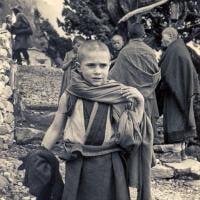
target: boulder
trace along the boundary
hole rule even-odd
[[[9,186],[9,182],[7,178],[1,175],[0,176],[0,189],[3,189],[8,187]]]
[[[12,103],[8,101],[7,100],[6,110],[7,112],[12,113],[14,112],[14,108]]]
[[[174,176],[174,169],[173,169],[169,167],[164,166],[160,164],[157,164],[156,166],[152,168],[152,178],[165,179],[173,178]]]
[[[8,53],[6,49],[0,48],[0,56],[5,57],[9,56],[8,55]]]
[[[2,97],[6,99],[9,99],[12,95],[13,94],[12,90],[10,86],[6,85],[2,93]]]
[[[8,126],[6,124],[2,124],[1,126],[0,124],[0,135],[3,135],[10,134],[10,130]]]
[[[44,136],[44,132],[40,130],[32,128],[28,128],[24,127],[25,128],[20,127],[16,127],[14,133],[15,131],[14,136],[17,144],[27,144],[34,143],[35,140],[40,141],[43,137]]]
[[[3,92],[5,87],[5,82],[1,81],[0,82],[0,94],[1,96]]]
[[[3,124],[4,120],[3,116],[0,110],[0,125]]]
[[[200,162],[196,161],[197,160],[188,159],[186,160],[185,160],[180,163],[166,163],[165,165],[168,167],[170,167],[175,170],[175,176],[179,177],[180,176],[192,176],[199,177],[200,179]]]
[[[3,103],[3,101],[2,103],[0,99],[0,110],[5,110],[6,108],[6,107]]]
[[[181,149],[181,144],[164,144],[162,145],[154,145],[154,147],[153,147],[155,152],[160,153],[175,152],[173,153],[177,152],[181,152],[182,148]]]
[[[9,71],[11,67],[11,66],[7,60],[4,60],[3,63],[3,68],[6,70],[4,71]]]
[[[6,85],[9,81],[9,77],[5,75],[1,74],[0,77],[0,81],[4,82]]]
[[[172,163],[176,162],[174,163],[180,162],[182,161],[181,152],[165,152],[167,153],[162,153],[156,154],[156,156],[161,162],[166,163]]]
[[[51,124],[54,118],[55,114],[55,112],[47,111],[40,112],[38,111],[28,111],[24,113],[25,118],[28,123],[30,122],[32,124],[37,127],[41,127],[39,128],[44,129],[46,130]]]
[[[14,115],[11,113],[6,113],[4,117],[4,122],[11,125],[12,124],[14,123]]]

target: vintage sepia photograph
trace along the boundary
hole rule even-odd
[[[0,200],[200,200],[200,0],[0,0]]]

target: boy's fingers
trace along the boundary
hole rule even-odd
[[[133,94],[133,92],[129,91],[125,92],[121,95],[125,96],[129,96],[136,97],[136,99],[138,95]]]
[[[124,93],[123,92],[122,96],[126,97],[131,95],[132,97],[132,94],[128,92]]]
[[[122,87],[122,92],[124,93],[128,92],[126,93],[130,93],[134,95],[139,95],[139,93],[137,89],[131,88],[127,88],[123,89]]]

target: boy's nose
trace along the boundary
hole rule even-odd
[[[101,70],[100,66],[96,66],[95,71],[95,73],[101,73]]]

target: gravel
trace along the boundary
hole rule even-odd
[[[23,185],[23,181],[24,171],[18,171],[18,166],[22,163],[19,159],[20,157],[25,155],[29,152],[37,148],[39,145],[23,145],[25,146],[13,144],[7,149],[0,149],[0,175],[7,179],[9,184],[3,188],[0,188],[0,200],[35,200],[36,198],[30,195],[27,188]],[[190,178],[186,177],[181,179],[170,179],[168,180],[164,179],[160,179],[152,180],[152,186],[153,200],[200,200],[200,180],[194,180]],[[134,190],[131,192],[132,200],[136,199],[135,198]],[[64,166],[62,162],[61,167],[63,172]]]

